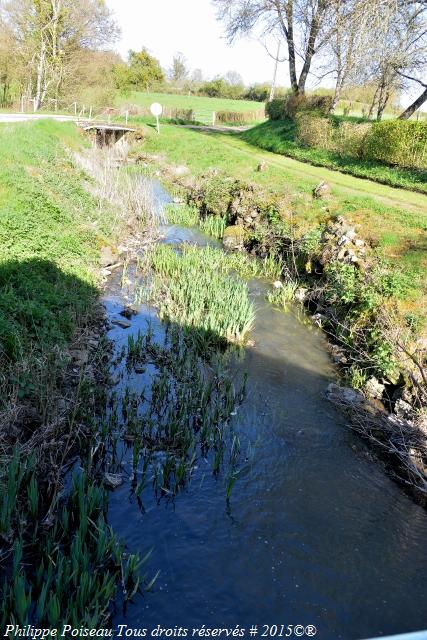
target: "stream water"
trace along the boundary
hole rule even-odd
[[[322,334],[302,320],[297,310],[279,312],[265,301],[265,284],[255,280],[248,283],[258,312],[252,336],[255,345],[246,348],[240,367],[249,373],[248,393],[235,421],[246,464],[234,487],[229,507],[226,503],[223,479],[214,477],[208,464],[201,458],[191,483],[172,501],[158,501],[149,487],[143,496],[144,510],[140,509],[126,482],[110,494],[109,521],[131,550],[153,551],[144,569],[151,575],[161,571],[151,591],[135,600],[124,615],[119,611],[114,622],[135,627],[201,627],[219,627],[284,624],[316,625],[318,638],[353,640],[427,628],[427,513],[410,499],[384,472],[362,441],[347,428],[341,415],[324,398],[325,387],[334,376]],[[127,342],[129,333],[145,332],[148,318],[156,336],[162,336],[163,328],[154,310],[142,305],[127,330],[114,325],[109,334],[118,352]],[[104,298],[109,319],[118,318],[128,294],[113,277]],[[196,230],[165,226],[164,242],[179,243],[187,240],[201,245],[214,242]],[[141,381],[135,373],[128,380],[137,388]],[[124,458],[124,470],[130,471],[130,459]],[[119,395],[124,391],[119,383],[116,390]]]

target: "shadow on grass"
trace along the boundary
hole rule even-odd
[[[7,363],[12,364],[32,353],[42,353],[56,345],[63,345],[71,339],[77,327],[86,324],[98,292],[94,285],[68,273],[63,272],[55,263],[43,259],[34,258],[21,261],[7,261],[0,264],[0,364],[4,367]]]

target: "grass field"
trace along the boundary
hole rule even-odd
[[[171,108],[200,110],[221,111],[230,111],[245,112],[256,111],[264,108],[264,103],[251,101],[204,97],[200,96],[191,96],[171,94],[153,93],[132,92],[127,96],[120,96],[116,99],[118,105],[131,103],[143,107],[148,107],[154,102],[159,102],[162,106]]]
[[[348,157],[343,157],[336,153],[318,148],[300,146],[296,141],[296,133],[295,124],[292,120],[274,121],[269,120],[250,129],[241,135],[242,139],[253,145],[278,154],[282,154],[313,165],[325,167],[347,173],[355,176],[369,179],[393,186],[416,190],[427,193],[427,171],[406,169],[397,167],[389,167],[377,162]]]
[[[389,260],[393,268],[405,271],[410,282],[408,294],[408,305],[420,306],[426,292],[424,275],[427,264],[427,245],[426,241],[427,221],[427,195],[396,189],[341,173],[305,164],[284,156],[259,150],[237,135],[203,131],[164,125],[159,137],[150,126],[143,151],[163,156],[167,162],[178,165],[187,165],[193,174],[198,175],[212,168],[217,168],[229,175],[261,185],[268,191],[283,193],[294,213],[296,222],[301,226],[309,228],[334,214],[343,214],[354,224],[360,225],[360,234],[377,247],[377,252]],[[311,190],[323,179],[331,185],[333,195],[330,201],[312,201]],[[267,164],[267,170],[258,173],[257,165],[264,160]]]

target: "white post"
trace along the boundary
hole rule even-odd
[[[24,113],[24,96],[21,96],[21,113]]]
[[[33,111],[36,112],[37,108],[36,110],[36,105],[37,101],[36,98],[33,98]]]
[[[129,112],[128,109],[125,113],[125,119],[126,125],[128,124],[128,120]]]
[[[92,105],[89,110],[89,119],[92,119]]]
[[[157,114],[156,119],[156,123],[157,133],[160,134],[160,132],[159,117]]]
[[[74,102],[74,114],[77,115],[77,102]]]
[[[216,122],[216,113],[214,110],[212,113],[212,126],[215,126]]]

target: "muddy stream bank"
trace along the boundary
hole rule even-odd
[[[274,309],[265,299],[265,283],[255,280],[248,282],[257,313],[251,340],[235,370],[248,371],[247,396],[232,422],[241,444],[242,465],[228,505],[225,499],[224,478],[212,475],[210,464],[200,457],[190,483],[173,500],[159,499],[148,484],[138,500],[131,490],[132,452],[122,444],[122,470],[126,482],[111,492],[108,517],[111,525],[132,551],[153,551],[144,569],[153,575],[161,571],[151,591],[128,608],[125,619],[120,611],[113,622],[134,627],[215,626],[290,624],[316,625],[318,638],[350,640],[427,628],[427,555],[427,512],[415,503],[385,474],[362,441],[346,427],[344,419],[325,398],[325,388],[335,378],[322,334],[301,318],[301,311],[292,308],[286,313]],[[125,329],[116,323],[124,306],[132,300],[132,285],[123,287],[118,272],[107,283],[104,301],[111,327],[108,333],[117,355],[128,343],[128,336],[146,332],[149,322],[155,340],[162,342],[165,330],[154,309],[142,304]],[[216,242],[194,229],[163,225],[161,241],[173,244],[189,242],[202,246]],[[112,374],[118,399],[129,387],[139,391],[147,382],[149,372],[136,373],[119,364]],[[160,211],[167,194],[155,186]]]

